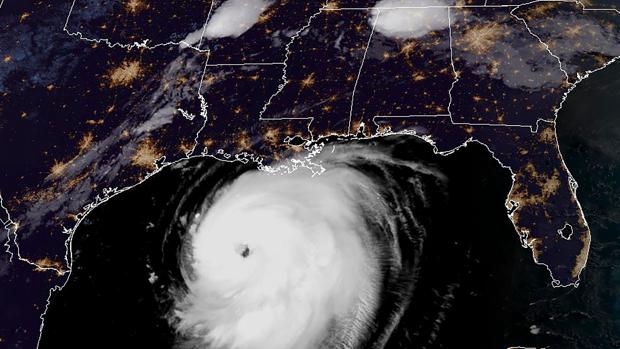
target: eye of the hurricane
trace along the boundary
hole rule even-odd
[[[379,285],[378,259],[371,248],[373,239],[364,224],[356,202],[360,192],[372,186],[362,178],[357,181],[344,181],[343,177],[362,176],[345,170],[335,170],[314,178],[308,172],[298,171],[290,175],[277,176],[259,172],[245,173],[222,192],[208,210],[191,235],[189,250],[192,256],[190,266],[192,278],[186,279],[187,291],[177,302],[175,314],[180,332],[213,348],[309,348],[332,347],[353,348],[360,344],[372,321],[378,303]],[[356,185],[341,185],[348,182]]]
[[[246,244],[239,244],[235,246],[235,250],[241,257],[246,258],[250,255],[251,251],[248,245]]]

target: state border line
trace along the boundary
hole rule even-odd
[[[78,0],[73,0],[69,11],[67,15],[63,29],[69,36],[77,37],[80,40],[97,43],[103,43],[110,48],[118,47],[129,50],[133,48],[144,48],[150,50],[160,47],[173,46],[180,46],[183,48],[189,48],[201,53],[209,52],[209,49],[201,49],[200,47],[202,43],[207,26],[207,24],[210,18],[213,7],[214,1],[210,4],[209,12],[205,21],[202,26],[202,34],[197,47],[192,45],[183,40],[177,42],[175,41],[170,41],[162,43],[159,43],[149,46],[149,42],[153,40],[147,38],[141,41],[135,41],[131,43],[112,42],[109,38],[91,38],[87,37],[80,31],[73,32],[68,29],[70,19],[75,5]]]

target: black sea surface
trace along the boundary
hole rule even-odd
[[[425,243],[426,252],[411,307],[388,346],[396,348],[436,348],[505,348],[511,346],[561,348],[620,348],[620,204],[620,126],[618,122],[620,94],[620,65],[616,64],[586,80],[571,94],[558,118],[558,131],[562,152],[569,168],[579,184],[578,195],[593,234],[590,258],[579,288],[551,288],[548,270],[533,263],[530,251],[522,248],[506,213],[504,202],[511,185],[509,173],[491,158],[484,147],[474,143],[447,157],[435,156],[428,144],[410,137],[398,151],[412,153],[438,165],[449,179],[449,202],[434,209],[433,216],[446,221],[440,230],[429,230]],[[72,275],[63,290],[54,294],[47,314],[40,348],[122,347],[132,344],[147,348],[169,348],[174,342],[174,333],[163,316],[148,276],[162,236],[149,229],[159,217],[161,210],[178,191],[178,186],[187,170],[177,167],[164,169],[137,187],[113,198],[92,211],[76,231],[72,246],[74,261]],[[201,163],[215,163],[213,159],[194,159],[186,162],[186,169]],[[383,140],[367,141],[369,147]]]
[[[593,74],[579,85],[570,95],[559,114],[557,121],[557,130],[562,153],[566,164],[579,185],[577,194],[592,232],[592,240],[588,263],[581,276],[580,286],[556,289],[546,287],[546,276],[527,263],[527,258],[520,263],[519,275],[515,275],[516,282],[511,297],[514,302],[514,310],[521,314],[520,319],[508,336],[510,344],[537,347],[562,348],[596,348],[605,349],[620,348],[620,143],[620,64],[616,63],[601,71]],[[519,331],[529,323],[532,327],[529,335]]]

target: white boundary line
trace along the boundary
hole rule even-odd
[[[450,45],[452,65],[456,77],[449,91],[450,97],[449,113],[451,123],[455,125],[485,126],[496,127],[530,127],[534,133],[535,129],[530,126],[524,125],[488,124],[466,123],[460,123],[454,122],[450,108],[452,100],[451,92],[453,87],[458,81],[452,55],[452,35],[451,20],[449,10],[451,8],[483,8],[487,7],[504,8],[513,8],[513,11],[519,7],[541,2],[559,2],[578,3],[582,5],[578,0],[536,0],[527,3],[515,5],[487,5],[485,0],[485,5],[443,6],[417,6],[387,7],[341,8],[335,9],[325,8],[321,8],[318,12],[311,16],[307,24],[298,31],[291,39],[286,48],[286,57],[284,62],[261,63],[217,64],[210,65],[207,63],[203,72],[203,77],[207,66],[235,66],[258,65],[284,65],[283,83],[275,94],[271,96],[261,112],[261,116],[258,120],[284,120],[301,119],[313,121],[312,117],[300,118],[284,118],[262,119],[262,115],[268,105],[273,97],[278,94],[286,83],[286,71],[290,45],[298,38],[301,32],[309,27],[312,19],[322,11],[358,10],[362,11],[375,10],[408,9],[448,8],[448,15],[450,34]],[[137,47],[151,49],[161,46],[170,45],[180,45],[185,42],[168,42],[148,47],[148,39],[130,44],[111,43],[108,39],[94,39],[84,38],[80,32],[74,33],[69,32],[67,28],[74,6],[77,0],[74,0],[67,16],[63,30],[72,36],[79,36],[80,39],[93,42],[104,42],[110,47],[118,46],[129,49],[133,47]],[[196,143],[192,153],[195,149],[199,135],[206,126],[206,106],[203,98],[201,98],[201,109],[204,113],[205,122],[196,135],[195,139]],[[212,2],[203,30],[200,41],[201,44],[202,42],[206,28],[206,24],[210,18],[214,3]],[[586,9],[584,6],[584,10],[601,11],[605,10],[614,11],[620,14],[620,11],[613,9]],[[548,46],[538,37],[530,31],[528,26],[528,31],[534,36],[538,38],[540,42],[548,48]],[[200,52],[210,52],[207,50],[203,50],[187,45],[188,46]],[[199,86],[199,95],[201,92],[202,80]],[[516,15],[515,17],[523,22],[523,20]],[[549,49],[548,52],[557,58]],[[373,119],[382,117],[384,116],[375,116]],[[58,271],[53,268],[46,268],[51,270]],[[19,248],[16,241],[14,241],[17,248]],[[540,119],[537,121],[548,121],[546,120]],[[414,116],[401,116],[404,117],[416,117]]]
[[[78,222],[70,229],[65,229],[64,233],[69,234],[65,244],[66,249],[65,254],[65,259],[68,268],[65,282],[61,285],[55,286],[50,289],[44,310],[40,315],[41,323],[39,329],[39,335],[37,341],[37,348],[39,347],[43,330],[45,323],[45,318],[51,298],[54,292],[62,290],[70,278],[72,269],[72,258],[70,258],[72,249],[73,235],[83,220],[93,209],[117,195],[137,186],[166,167],[175,163],[196,157],[204,157],[204,154],[197,155],[193,155],[198,145],[198,139],[201,132],[206,126],[207,122],[207,114],[206,103],[203,96],[200,94],[200,90],[204,76],[209,57],[207,57],[200,82],[197,94],[201,104],[201,110],[200,114],[204,119],[203,125],[196,133],[194,140],[194,147],[183,157],[171,163],[165,163],[160,166],[155,162],[156,166],[155,170],[147,174],[143,180],[133,185],[121,189],[115,188],[104,188],[102,191],[103,196],[97,195],[93,201],[83,207],[83,211],[78,214]],[[213,1],[206,19],[209,20],[213,7]],[[15,245],[19,256],[19,246],[16,240],[12,243]],[[40,268],[43,269],[49,269],[58,272],[55,268]],[[8,251],[10,240],[5,244]],[[38,266],[25,259],[24,262]],[[199,52],[210,52],[207,50],[199,50]],[[72,9],[75,3],[75,0],[70,8]],[[65,27],[63,30],[67,31],[65,22]],[[204,37],[204,27],[202,34]],[[8,209],[6,213],[8,217]],[[200,41],[202,43],[202,36]]]
[[[530,125],[516,124],[502,124],[482,123],[478,123],[458,122],[454,121],[452,110],[453,99],[452,92],[459,80],[459,74],[456,69],[454,61],[452,23],[452,17],[450,9],[447,10],[449,35],[450,59],[451,65],[454,76],[454,80],[448,92],[449,98],[448,108],[448,113],[450,120],[451,124],[455,125],[474,126],[506,127],[514,127],[529,128],[535,131],[535,126]]]
[[[2,229],[6,229],[7,238],[4,244],[5,248],[5,252],[9,254],[9,262],[13,262],[13,253],[10,251],[11,247],[11,230],[15,224],[12,220],[10,214],[8,210],[4,205],[2,195],[0,192],[0,208],[6,216],[6,220],[0,220],[0,222],[2,225]]]
[[[136,42],[129,44],[112,43],[107,39],[94,39],[84,38],[81,32],[71,33],[67,28],[69,19],[74,7],[76,0],[74,0],[72,4],[63,29],[67,33],[72,36],[77,36],[82,40],[93,42],[102,42],[106,44],[111,48],[116,46],[129,49],[133,47],[152,49],[160,46],[173,45],[185,45],[200,52],[208,52],[208,50],[202,50],[182,42],[171,42],[159,44],[148,47],[148,38],[141,42]],[[73,229],[69,230],[71,234],[75,231],[84,217],[95,207],[114,196],[138,185],[143,182],[119,190],[116,188],[109,188],[109,190],[104,190],[104,197],[102,198],[98,196],[94,202],[86,206],[85,211],[81,213],[81,218],[75,225]],[[484,6],[446,6],[446,8],[481,7],[501,7],[516,8],[538,2],[575,2],[582,5],[584,11],[614,11],[620,15],[620,11],[616,9],[586,8],[580,1],[564,1],[560,0],[550,1],[545,1],[537,0],[529,3],[518,5],[503,5],[487,6],[486,1]],[[11,219],[8,209],[4,205],[0,194],[0,208],[5,211],[8,219],[1,221],[4,229],[7,229],[7,240],[4,245],[7,249],[6,252],[10,254],[10,261],[12,261],[13,254],[10,250],[11,238],[11,229],[15,227],[15,223]],[[439,152],[435,145],[435,152],[441,155],[448,155],[463,146],[470,142],[476,142],[481,144],[487,148],[494,159],[498,161],[502,167],[507,168],[513,173],[513,186],[514,184],[514,174],[510,168],[502,164],[494,155],[487,145],[471,138],[460,146],[447,152]],[[320,9],[319,12],[314,14],[310,19],[305,27],[302,27],[292,39],[287,46],[287,52],[285,62],[270,63],[273,64],[285,65],[283,79],[286,84],[286,63],[288,59],[289,49],[288,51],[290,45],[299,34],[309,26],[312,18],[322,11]],[[198,143],[198,139],[199,135],[206,125],[206,104],[200,93],[202,85],[202,79],[199,88],[199,97],[201,100],[201,113],[205,119],[203,126],[197,133],[195,139],[196,143],[192,152],[194,151]],[[16,247],[19,260],[23,261],[36,267],[43,270],[47,270],[59,272],[56,268],[42,268],[26,259],[22,259],[19,253],[19,246],[16,240],[16,229],[13,233],[14,239],[13,243]],[[44,316],[47,310],[47,305],[49,305],[49,300],[54,291],[60,290],[64,285],[51,288],[45,309],[41,316],[42,321],[40,328],[40,333],[41,335],[44,324]],[[614,62],[620,57],[617,57],[604,66],[592,71],[588,71],[586,75],[580,77],[578,83],[588,77],[590,73],[603,69]],[[323,9],[327,11],[336,10],[367,10],[372,8],[344,8],[340,9]],[[548,46],[537,36],[530,31],[526,23],[524,23],[531,34],[538,38],[541,43],[546,46],[550,54],[559,59],[559,58],[550,51]],[[379,8],[380,9],[420,8],[433,8],[432,7],[425,7],[407,7]],[[505,126],[507,125],[473,124],[467,124],[465,125],[480,126]],[[67,241],[69,245],[67,249],[67,255],[71,250],[72,236],[70,236]],[[165,167],[164,165],[146,176],[145,180]],[[199,47],[202,42],[204,36],[204,32],[206,28],[206,21],[203,29],[203,33],[201,37]],[[450,16],[448,14],[450,31],[450,40],[452,40],[451,29]],[[576,182],[571,182],[571,188],[576,191]],[[206,20],[210,17],[213,6],[213,1]],[[203,71],[203,77],[208,63],[208,58]],[[452,83],[452,88],[458,80],[458,77],[455,75],[456,80]],[[69,274],[66,280],[70,278],[71,269],[67,269]],[[555,121],[550,122],[545,120],[540,119],[538,120],[555,124]],[[4,0],[0,0],[0,9],[4,3]],[[577,199],[577,205],[581,211],[581,205]],[[452,41],[450,42],[451,56],[452,59]],[[569,170],[566,167],[562,157],[562,163],[567,171]],[[262,114],[269,103],[266,103],[261,114]],[[556,120],[558,113],[561,107],[556,110]],[[211,155],[202,154],[198,156],[209,156],[214,157]],[[240,65],[258,65],[256,64],[237,64]],[[451,112],[449,115],[452,123],[453,123]],[[557,144],[560,157],[562,156],[559,150],[559,144]],[[188,154],[187,158],[196,157]],[[175,161],[176,162],[185,160],[186,158]],[[568,172],[570,179],[573,176]],[[270,103],[271,99],[275,94],[270,97],[269,101]],[[516,15],[517,19],[523,20]],[[450,94],[450,100],[452,100],[452,96]],[[64,258],[69,263],[67,257]],[[412,133],[410,131],[403,133]],[[550,271],[548,266],[545,267]],[[310,120],[313,118],[305,118]],[[270,119],[274,121],[278,119]],[[511,15],[514,15],[511,10]],[[276,94],[282,90],[280,89]],[[565,98],[568,94],[566,92]],[[524,125],[517,125],[522,127]],[[565,74],[567,72],[563,70]],[[449,92],[453,89],[451,88]],[[38,348],[39,341],[37,345]]]
[[[489,5],[487,4],[488,0],[485,0],[485,4],[479,5],[438,5],[416,6],[403,6],[381,7],[348,7],[328,8],[324,8],[324,11],[338,11],[361,10],[385,10],[408,9],[422,9],[445,8],[451,9],[452,8],[458,9],[463,8],[512,8],[535,3],[544,2],[561,2],[574,3],[579,0],[534,0],[526,3],[518,4],[503,4]]]
[[[525,19],[520,17],[513,12],[520,8],[517,7],[510,11],[510,15],[523,24],[530,35],[537,39],[541,45],[543,45],[548,53],[557,60],[560,69],[564,75],[566,80],[566,83],[570,84],[570,80],[569,75],[565,68],[564,69],[563,64],[559,56],[552,52],[548,44],[543,41],[538,35],[532,32]]]
[[[286,63],[284,62],[246,62],[244,63],[219,63],[209,64],[205,65],[208,67],[229,66],[264,66],[279,65],[283,65]]]
[[[351,95],[351,99],[349,117],[347,131],[347,135],[351,135],[351,126],[355,100],[355,95],[360,77],[361,77],[368,50],[371,44],[371,43],[379,17],[381,16],[381,10],[377,10],[375,14],[375,18],[372,26],[370,34],[368,38],[367,43],[359,68],[358,72]]]
[[[529,5],[533,3],[546,2],[538,0],[516,6],[510,13],[514,17],[523,23],[530,34],[537,39],[543,44],[551,56],[555,57],[558,61],[560,66],[560,70],[564,73],[570,86],[569,90],[565,93],[560,105],[555,111],[554,120],[537,119],[535,126],[495,124],[479,124],[457,123],[452,120],[452,114],[449,107],[450,122],[454,125],[464,125],[488,127],[493,126],[524,127],[530,127],[531,133],[537,133],[539,122],[544,122],[549,124],[553,127],[556,138],[555,146],[560,159],[560,165],[566,172],[568,176],[568,184],[571,192],[576,201],[578,213],[583,220],[586,228],[589,229],[582,207],[576,195],[577,183],[567,167],[562,155],[559,144],[557,141],[556,120],[565,100],[570,92],[575,88],[577,84],[585,79],[592,73],[603,69],[618,60],[620,56],[612,59],[608,63],[601,67],[592,71],[587,71],[585,75],[578,75],[578,81],[572,84],[568,79],[568,74],[563,68],[559,57],[552,52],[547,44],[542,41],[539,37],[531,31],[524,19],[514,15],[514,11],[521,6]],[[421,136],[416,134],[415,130],[404,130],[394,134],[412,134],[428,142],[433,145],[436,153],[442,155],[449,155],[453,153],[470,142],[476,142],[485,146],[495,160],[504,168],[508,168],[512,175],[512,185],[506,199],[506,208],[511,201],[510,195],[516,182],[516,175],[510,167],[505,165],[499,160],[485,143],[471,137],[462,144],[453,149],[441,152],[429,136]],[[532,256],[535,264],[544,266],[547,270],[552,280],[551,284],[553,288],[562,287],[568,287],[572,286],[577,287],[579,284],[581,272],[585,269],[587,262],[582,266],[576,281],[562,286],[559,280],[555,279],[550,267],[546,264],[538,261],[535,257],[532,249]],[[452,43],[452,33],[451,16],[449,15],[450,46],[452,66],[456,77],[450,90],[450,107],[452,103],[452,90],[454,86],[458,81],[458,75],[454,65]],[[514,228],[521,240],[524,248],[533,248],[529,245],[523,243],[530,232],[526,232],[519,230],[512,219],[514,211],[512,211],[509,216]],[[589,10],[576,0],[571,1],[554,1],[557,2],[567,2],[581,4],[584,11]],[[620,15],[620,11],[615,9],[593,9],[597,11],[614,11]],[[583,246],[589,250],[589,245],[591,239],[591,231],[590,233],[589,240],[585,242],[588,246]],[[586,254],[586,262],[588,257]]]
[[[414,114],[410,115],[375,115],[372,119],[379,118],[387,118],[385,119],[394,118],[429,118],[444,117],[448,117],[451,115],[449,114]]]
[[[282,70],[281,82],[278,86],[276,92],[271,95],[268,99],[259,113],[259,120],[274,120],[267,118],[263,118],[263,116],[274,97],[281,93],[284,88],[289,82],[287,76],[288,61],[291,53],[290,46],[300,37],[301,33],[307,29],[311,26],[311,22],[322,12],[323,6],[316,12],[310,16],[306,24],[299,29],[291,38],[285,47],[285,58],[283,62],[284,66]],[[301,119],[299,118],[290,118],[293,119]]]
[[[84,36],[80,31],[72,32],[68,29],[69,21],[75,5],[78,0],[73,0],[63,28],[63,31],[67,33],[69,36],[73,36],[79,39],[87,42],[102,43],[106,44],[110,48],[118,47],[129,50],[133,48],[145,48],[149,50],[167,46],[180,46],[183,48],[190,48],[199,52],[208,52],[208,49],[200,49],[210,15],[215,1],[212,0],[207,18],[203,25],[201,37],[197,47],[189,44],[183,40],[177,42],[173,41],[162,43],[158,43],[153,45],[149,45],[150,39],[145,39],[141,41],[135,41],[131,43],[124,44],[119,42],[113,42],[106,38],[89,38]]]

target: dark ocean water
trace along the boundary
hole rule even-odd
[[[528,252],[522,249],[507,217],[504,202],[510,186],[510,174],[491,158],[483,145],[471,144],[448,158],[433,154],[431,145],[408,135],[361,142],[368,148],[383,147],[397,158],[424,162],[438,168],[449,180],[447,188],[436,187],[429,182],[429,189],[418,193],[404,192],[418,203],[401,209],[415,213],[415,219],[423,228],[422,232],[410,224],[398,231],[400,239],[409,234],[424,242],[422,254],[418,255],[415,249],[402,249],[408,263],[416,261],[415,289],[404,315],[389,338],[388,348],[451,348],[457,346],[494,348],[504,346],[506,330],[511,327],[508,295],[513,286],[512,271],[520,257],[527,257]],[[212,159],[194,159],[161,171],[139,186],[113,198],[90,213],[77,230],[72,242],[73,264],[71,277],[64,288],[53,296],[47,315],[40,348],[59,348],[108,347],[120,343],[139,347],[168,348],[174,346],[178,339],[166,320],[167,304],[159,294],[170,286],[165,275],[177,275],[177,258],[167,258],[161,247],[166,227],[175,226],[167,213],[176,210],[178,193],[190,190],[206,197],[216,183],[232,179],[251,165],[222,164]],[[423,180],[404,170],[395,169],[391,174],[393,183],[381,182],[387,191],[401,192],[409,185],[426,187]],[[381,309],[391,309],[394,296],[390,293],[381,298]],[[159,275],[158,282],[152,285],[148,280],[152,271]],[[215,171],[207,180],[202,180],[202,169]],[[363,163],[359,168],[372,172],[375,164]],[[420,204],[420,200],[434,203],[428,206]],[[544,276],[546,271],[539,266],[538,271]]]
[[[618,122],[620,95],[620,64],[616,64],[586,80],[571,94],[558,118],[558,131],[562,152],[569,168],[579,184],[578,195],[593,234],[590,257],[579,287],[551,288],[548,270],[534,264],[529,250],[521,248],[518,237],[506,215],[504,203],[510,184],[509,173],[498,165],[481,145],[471,144],[448,157],[433,155],[429,145],[416,139],[363,141],[370,147],[389,144],[398,156],[419,159],[433,163],[445,173],[449,180],[449,200],[428,211],[440,223],[433,223],[424,242],[425,252],[412,302],[389,343],[388,348],[505,348],[511,346],[572,349],[620,349],[620,252],[620,126]],[[132,190],[115,197],[94,210],[76,231],[72,246],[74,262],[72,275],[64,289],[55,293],[45,320],[41,348],[91,348],[132,345],[137,347],[168,348],[175,342],[175,333],[162,316],[162,305],[156,295],[158,291],[147,280],[161,253],[161,234],[152,229],[166,207],[172,205],[183,181],[200,162],[213,167],[215,159],[195,159],[175,168],[166,169]],[[242,170],[243,165],[223,165],[222,178]]]
[[[581,287],[558,301],[568,303],[575,312],[584,311],[583,321],[567,322],[566,326],[576,332],[590,338],[595,348],[620,348],[620,92],[620,64],[616,63],[602,71],[594,74],[573,91],[559,115],[557,128],[562,152],[568,166],[579,185],[578,196],[592,231],[592,245],[588,265],[583,274]]]
[[[519,326],[514,329],[524,328],[529,321],[531,328],[529,335],[512,330],[506,335],[512,345],[557,348],[598,348],[603,349],[620,348],[620,146],[620,64],[616,63],[604,70],[593,74],[572,92],[558,115],[557,128],[561,151],[569,169],[579,184],[577,194],[592,232],[592,243],[587,266],[581,276],[581,282],[578,288],[551,289],[544,286],[545,276],[523,261],[519,270],[520,275],[516,275],[516,286],[513,290],[514,310],[520,314]]]

